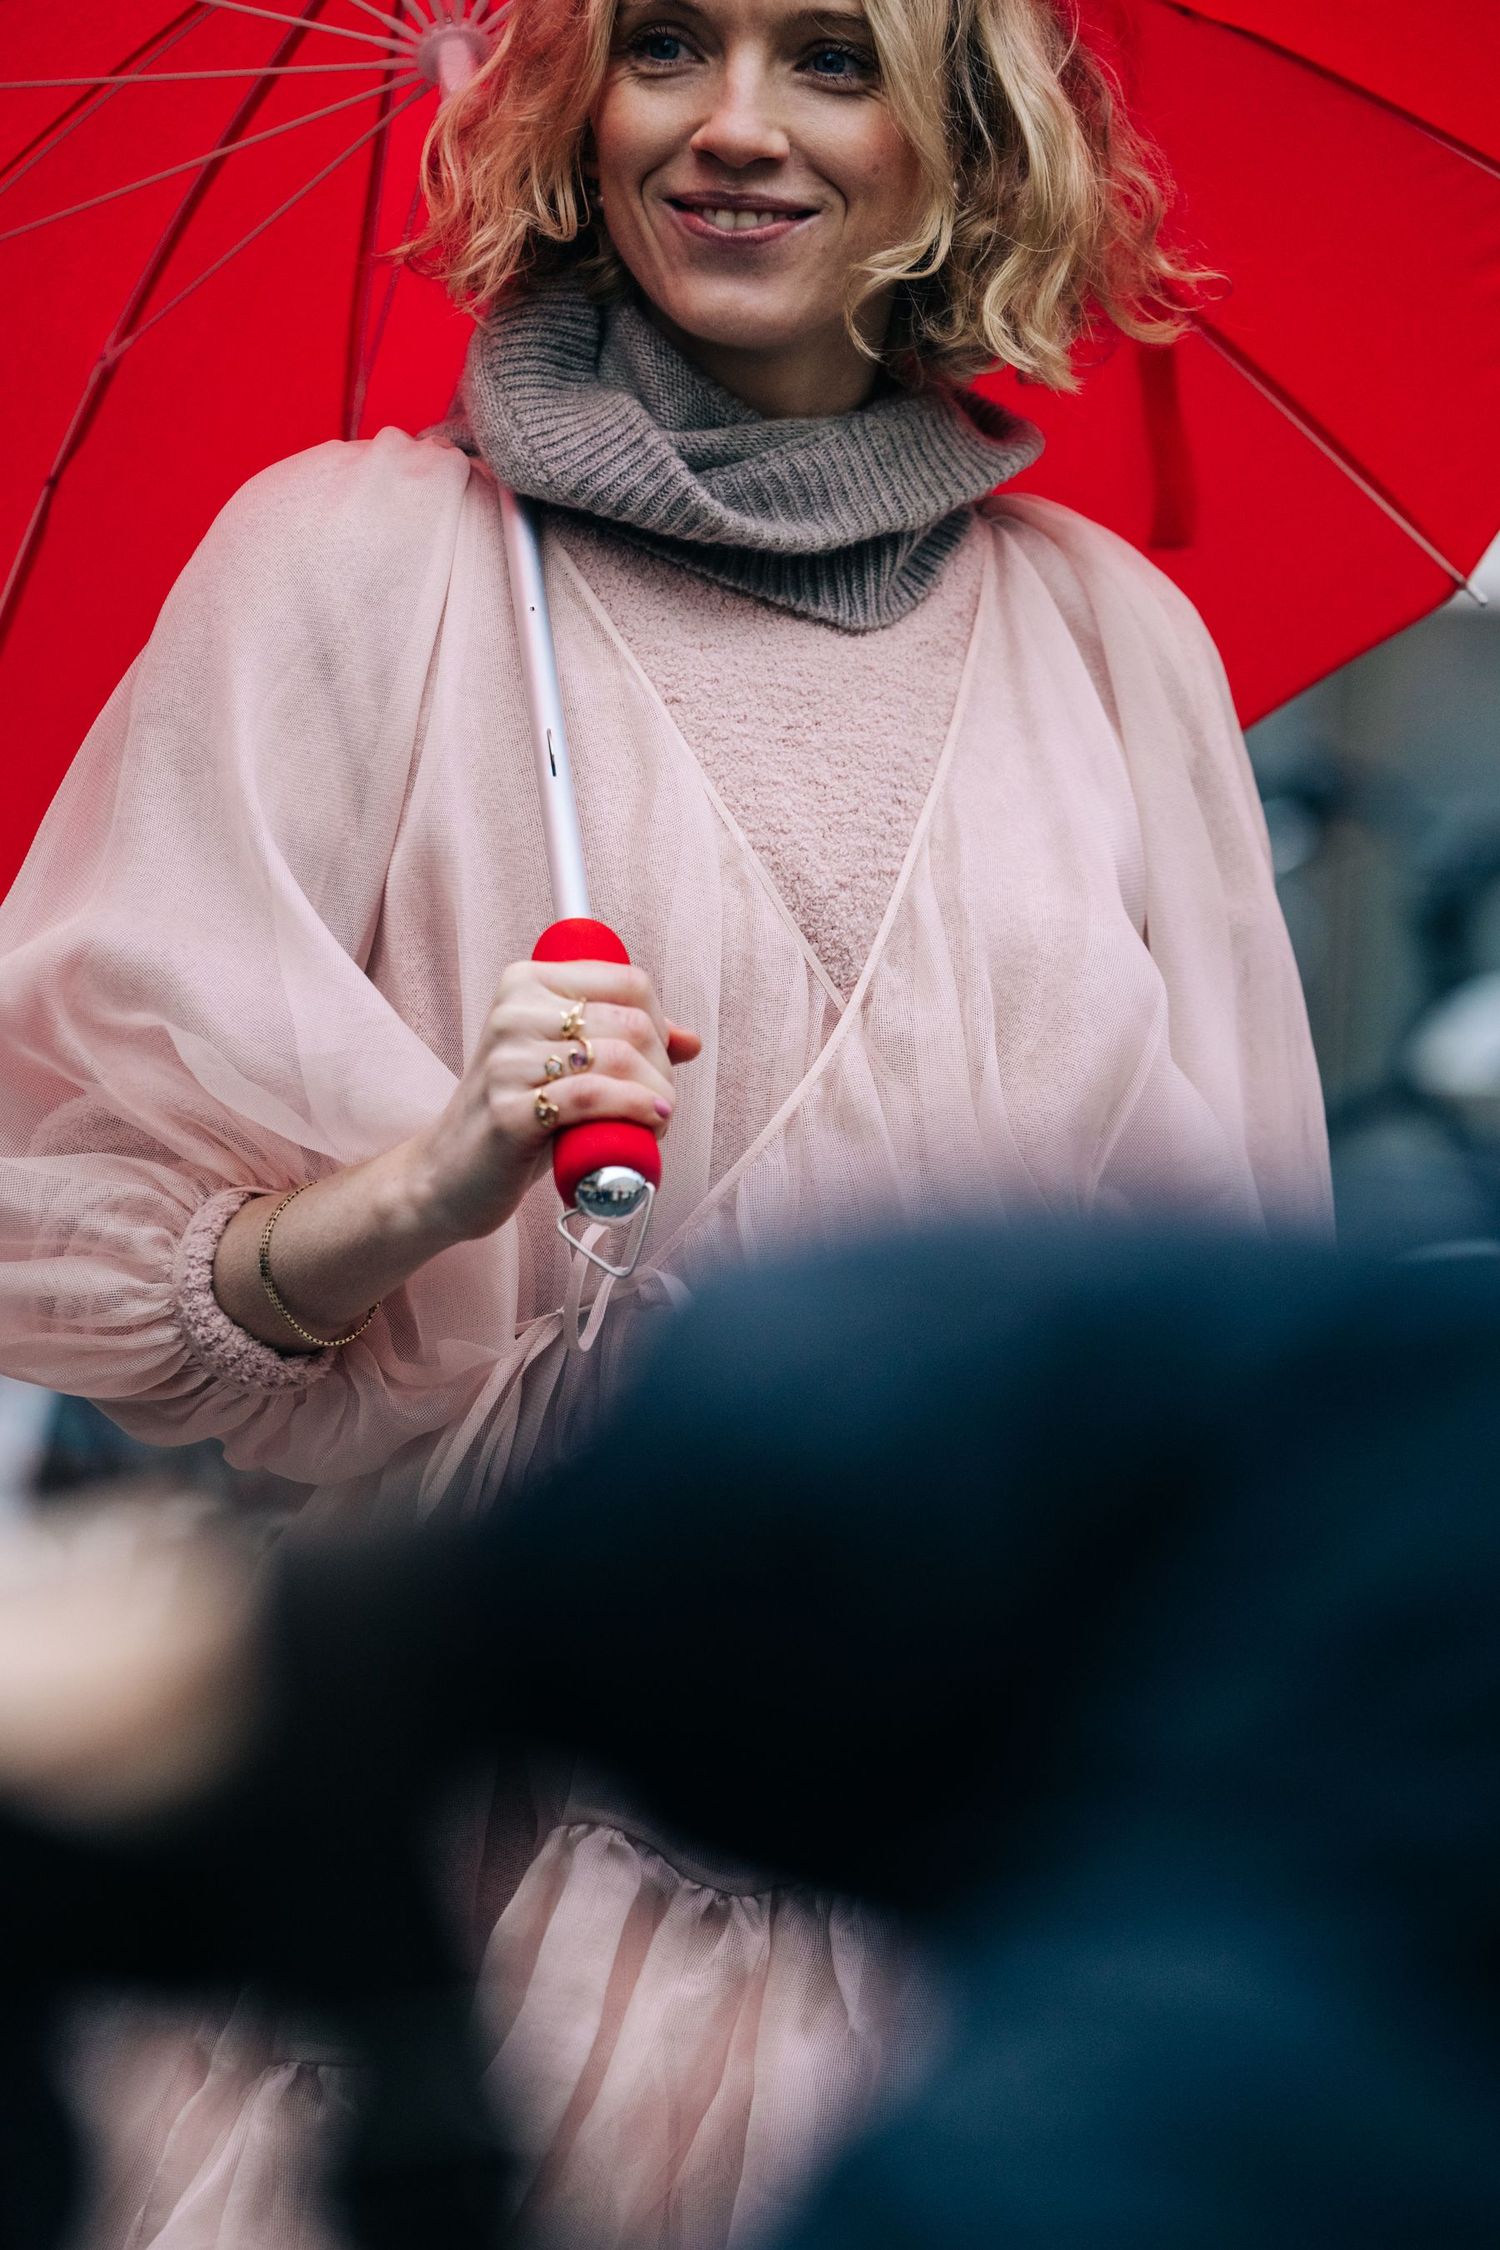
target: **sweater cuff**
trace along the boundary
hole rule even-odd
[[[336,1349],[285,1353],[259,1340],[228,1317],[214,1294],[212,1276],[217,1247],[232,1217],[249,1201],[267,1191],[258,1187],[225,1189],[213,1195],[198,1207],[179,1240],[173,1270],[173,1309],[177,1324],[193,1356],[216,1376],[247,1388],[269,1390],[299,1389],[328,1372],[339,1358]]]

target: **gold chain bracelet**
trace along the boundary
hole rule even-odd
[[[318,1337],[302,1325],[288,1309],[275,1284],[270,1267],[270,1245],[275,1225],[289,1204],[314,1183],[309,1180],[282,1198],[267,1220],[260,1239],[258,1259],[260,1277],[268,1298],[282,1319],[304,1341],[322,1349],[341,1348],[356,1339],[369,1325],[382,1300],[371,1307],[357,1327],[342,1336],[331,1339]]]

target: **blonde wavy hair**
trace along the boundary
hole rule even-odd
[[[1176,256],[1159,239],[1168,191],[1157,157],[1125,120],[1111,75],[1081,41],[1065,0],[863,0],[880,70],[882,96],[919,161],[925,204],[913,235],[870,260],[853,276],[844,317],[859,348],[913,373],[960,381],[999,363],[1056,390],[1075,390],[1074,345],[1106,324],[1144,342],[1166,343],[1183,331],[1208,272]],[[480,314],[530,282],[572,266],[595,297],[619,290],[624,272],[591,205],[583,168],[590,118],[608,67],[617,0],[515,0],[495,51],[467,89],[441,109],[422,151],[428,225],[399,255],[441,276],[455,300]],[[863,300],[893,284],[895,312],[882,353],[870,352],[856,325]]]

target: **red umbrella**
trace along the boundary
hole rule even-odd
[[[107,11],[7,11],[0,74],[0,282],[10,337],[0,487],[0,575],[18,554],[0,626],[0,697],[13,754],[0,882],[14,866],[76,743],[146,635],[170,580],[230,491],[265,463],[321,439],[436,418],[449,400],[466,330],[433,287],[375,257],[411,224],[416,152],[433,107],[440,31],[485,39],[498,18],[488,0],[120,0]],[[1089,374],[1081,399],[1020,393],[1050,444],[1030,483],[1116,527],[1151,553],[1197,600],[1223,649],[1247,720],[1441,601],[1465,577],[1500,522],[1500,12],[1491,0],[1432,0],[1419,12],[1377,0],[1086,0],[1088,32],[1113,51],[1132,103],[1182,187],[1177,226],[1231,285],[1201,331],[1167,352],[1124,346]]]
[[[1048,450],[1027,483],[1107,523],[1147,551],[1195,600],[1218,640],[1246,723],[1451,596],[1500,527],[1500,7],[1487,0],[1169,0],[1084,0],[1090,37],[1114,59],[1134,115],[1166,154],[1180,193],[1174,224],[1229,283],[1196,332],[1168,351],[1124,347],[1088,376],[1080,402],[995,380],[991,387],[1045,428]]]

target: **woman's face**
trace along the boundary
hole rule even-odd
[[[850,345],[841,315],[852,270],[910,234],[920,205],[920,169],[883,99],[873,42],[858,0],[621,0],[607,77],[592,122],[603,218],[616,251],[668,329],[709,371],[770,413],[836,411],[868,393],[875,372]],[[865,315],[867,340],[879,345],[889,307],[878,299]]]

